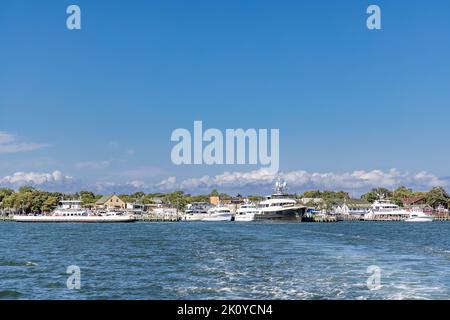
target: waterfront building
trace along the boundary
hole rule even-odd
[[[426,205],[426,201],[425,197],[421,196],[412,196],[410,197],[406,197],[402,199],[403,208],[404,207],[411,207],[424,206]]]
[[[132,203],[126,203],[126,210],[133,213],[134,214],[141,215],[150,210],[152,206],[148,204],[143,204],[138,202],[134,202]]]
[[[108,195],[104,196],[95,202],[95,205],[96,209],[102,209],[100,210],[109,209],[125,209],[126,205],[124,201],[120,199],[117,195],[113,194],[112,195]]]
[[[210,196],[210,204],[213,206],[225,206],[229,208],[232,212],[236,212],[237,209],[243,204],[249,201],[248,200],[248,199],[239,195],[235,197],[221,198],[217,196]]]
[[[370,212],[372,204],[366,200],[360,199],[345,199],[343,200],[337,200],[337,202],[332,208],[331,213],[336,216],[341,220],[362,220],[366,214]]]
[[[339,200],[338,202],[333,208],[332,212],[336,214],[349,215],[363,215],[369,212],[370,209],[372,205],[371,203],[365,200],[361,199],[346,199],[342,200]]]

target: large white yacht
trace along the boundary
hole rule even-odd
[[[210,203],[204,202],[195,202],[187,205],[187,208],[184,213],[182,220],[189,221],[201,221],[208,215],[208,211],[211,207]]]
[[[410,217],[410,212],[402,208],[381,196],[380,198],[373,203],[371,208],[368,213],[365,214],[364,217],[365,220],[385,221],[402,221]]]
[[[208,210],[208,213],[203,217],[202,221],[232,221],[233,219],[233,215],[231,211],[228,207],[218,204],[218,205]]]
[[[235,217],[235,221],[238,222],[252,221],[254,220],[257,213],[258,212],[256,204],[252,203],[243,203],[236,212]]]
[[[58,206],[51,214],[45,215],[13,215],[13,221],[20,222],[81,222],[89,222],[93,223],[108,222],[132,222],[136,221],[134,216],[117,212],[109,212],[99,215],[95,214],[88,210],[82,208],[82,202],[79,200],[61,200]]]
[[[306,207],[298,204],[297,201],[290,196],[286,193],[287,187],[286,182],[282,182],[278,180],[275,185],[275,193],[267,197],[267,200],[262,201],[259,203],[258,210],[257,214],[255,214],[255,220],[286,220],[301,221],[306,210]]]

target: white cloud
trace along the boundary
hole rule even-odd
[[[134,181],[127,182],[127,185],[131,186],[137,189],[144,189],[148,188],[148,186],[144,181],[138,180],[132,180]]]
[[[49,146],[45,144],[32,143],[20,142],[15,135],[2,131],[0,131],[0,153],[14,153],[21,152],[32,151],[43,148]]]
[[[403,185],[420,190],[425,190],[435,186],[446,186],[448,181],[426,172],[421,172],[414,174],[406,172],[401,172],[396,169],[391,169],[387,171],[377,170],[373,170],[369,171],[361,170],[343,173],[337,173],[327,172],[323,173],[315,172],[311,173],[303,170],[285,172],[281,172],[277,175],[270,174],[269,170],[263,169],[246,172],[226,172],[212,177],[207,175],[199,178],[192,178],[177,182],[176,177],[170,177],[162,181],[157,185],[160,189],[167,190],[181,189],[191,191],[200,189],[201,190],[209,188],[220,188],[224,190],[234,190],[237,192],[242,189],[253,190],[256,192],[266,192],[272,188],[274,182],[278,176],[286,181],[291,190],[319,189],[338,190],[359,190],[364,191],[376,187],[394,188]]]
[[[66,192],[75,192],[83,189],[105,194],[114,192],[119,193],[129,193],[139,191],[149,192],[181,190],[192,193],[208,192],[213,188],[232,194],[240,193],[245,194],[266,194],[271,192],[274,183],[278,176],[287,181],[291,192],[299,192],[309,189],[354,191],[359,194],[376,187],[385,187],[391,189],[403,185],[418,190],[427,190],[435,186],[448,186],[450,178],[440,178],[435,175],[423,171],[416,173],[401,172],[396,169],[384,170],[358,170],[351,172],[338,173],[328,172],[309,172],[302,170],[282,172],[277,175],[270,174],[268,170],[262,169],[246,172],[226,172],[213,176],[206,175],[196,178],[191,178],[179,181],[175,176],[170,176],[156,184],[148,182],[145,177],[135,178],[141,173],[148,173],[148,171],[141,168],[131,172],[130,180],[123,182],[118,182],[113,179],[82,184],[80,181],[57,170],[50,173],[28,172],[17,172],[11,175],[0,178],[0,187],[7,187],[16,188],[26,185],[30,185],[46,190]]]
[[[55,187],[61,188],[61,191],[65,191],[67,186],[73,186],[75,180],[70,176],[64,175],[59,171],[57,170],[50,173],[26,172],[17,172],[11,175],[0,178],[0,186],[4,186],[16,188],[26,185],[40,187],[48,189],[52,189]]]
[[[10,134],[9,133],[0,131],[0,144],[3,144],[13,142],[15,139],[14,135]]]
[[[178,186],[176,177],[171,176],[166,179],[162,180],[161,182],[157,184],[157,187],[161,190],[173,190],[180,186]]]

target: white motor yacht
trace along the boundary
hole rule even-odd
[[[282,220],[301,221],[306,210],[306,207],[298,204],[296,200],[290,196],[285,192],[287,189],[286,182],[282,182],[278,180],[275,185],[275,193],[272,195],[267,197],[267,200],[262,201],[259,203],[258,210],[257,214],[255,214],[255,220]]]
[[[402,221],[410,217],[410,212],[402,208],[381,196],[380,195],[380,199],[375,201],[372,206],[368,213],[364,214],[364,220],[383,221]]]
[[[252,221],[254,220],[257,213],[258,212],[256,204],[250,203],[245,203],[240,206],[240,207],[236,212],[235,217],[235,221],[240,222]]]
[[[211,207],[210,203],[204,202],[195,202],[187,205],[187,208],[184,213],[182,220],[187,221],[201,221],[208,215],[208,211]]]
[[[208,211],[207,215],[203,217],[204,218],[200,221],[231,221],[233,220],[233,216],[231,211],[228,207],[218,204],[217,206],[210,209]]]
[[[428,215],[422,211],[418,211],[412,211],[410,214],[409,218],[405,219],[405,222],[431,222],[433,221],[433,217]]]

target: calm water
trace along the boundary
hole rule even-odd
[[[0,298],[10,299],[242,299],[416,299],[429,298],[450,299],[450,223],[443,222],[423,223],[382,223],[346,222],[325,224],[203,223],[186,223],[84,224],[32,224],[0,223]],[[67,277],[66,270],[71,264],[81,267],[81,290],[69,290],[66,285]],[[372,291],[367,289],[367,267],[374,264],[381,268],[381,289]]]

